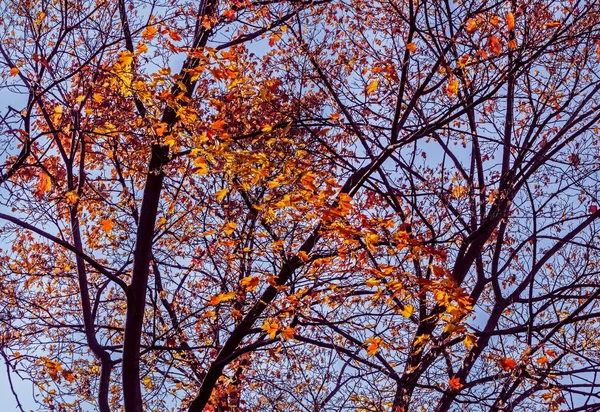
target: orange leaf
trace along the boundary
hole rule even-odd
[[[182,40],[182,39],[178,32],[174,31],[175,30],[170,30],[169,33],[170,38],[175,41],[179,41]]]
[[[288,340],[293,338],[295,331],[295,329],[289,326],[285,327],[281,333],[281,336],[283,340]]]
[[[477,28],[477,23],[475,19],[469,19],[466,24],[465,28],[466,28],[467,33],[471,33],[475,31]]]
[[[101,227],[103,231],[107,234],[110,234],[113,228],[113,221],[109,219],[106,219],[101,221]]]
[[[50,191],[52,183],[51,180],[50,176],[43,171],[39,171],[41,172],[38,175],[38,183],[37,183],[35,195],[39,197],[40,196],[42,196],[49,191]]]
[[[451,389],[456,390],[460,390],[460,389],[465,386],[461,383],[459,378],[455,376],[449,380],[449,385]]]
[[[409,52],[414,53],[416,51],[417,47],[415,43],[411,42],[406,45],[407,50],[409,50]]]
[[[548,358],[546,356],[542,356],[536,360],[536,364],[537,363],[542,366],[548,363]]]
[[[217,120],[217,121],[210,125],[210,128],[217,131],[224,131],[224,127],[227,123],[225,121],[221,120]]]
[[[146,40],[151,40],[155,37],[157,33],[157,29],[153,26],[147,26],[142,32],[142,37]]]
[[[499,361],[500,365],[503,370],[506,371],[513,369],[514,369],[517,364],[517,363],[514,359],[510,358],[506,358]]]
[[[492,35],[489,39],[488,44],[488,46],[493,53],[497,55],[500,55],[502,51],[502,46],[499,39],[495,36]]]
[[[446,89],[446,91],[449,97],[452,97],[458,93],[458,80],[456,79],[451,79]]]
[[[515,25],[515,18],[513,13],[511,12],[509,12],[506,16],[507,30],[510,31],[514,29]]]
[[[10,77],[14,77],[18,75],[19,73],[19,69],[16,67],[12,67],[10,71]]]

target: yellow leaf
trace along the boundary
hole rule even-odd
[[[380,282],[379,280],[374,278],[369,278],[365,283],[366,286],[371,287],[379,286]]]
[[[77,191],[69,191],[65,193],[65,200],[70,204],[74,204],[78,201],[79,197],[76,192]]]
[[[466,187],[457,185],[453,187],[452,194],[455,199],[458,199],[462,197],[466,194],[467,190],[467,188]]]
[[[146,389],[151,390],[153,389],[153,384],[150,376],[148,374],[142,381],[142,383]]]
[[[378,80],[374,80],[370,82],[366,89],[367,96],[368,95],[372,93],[377,89],[379,82]]]
[[[426,343],[430,336],[429,334],[424,334],[416,337],[414,344],[415,348],[416,347],[420,346]]]
[[[136,53],[139,54],[145,53],[148,52],[148,48],[146,44],[142,42],[140,42],[136,47]]]
[[[269,132],[271,131],[273,127],[270,125],[266,125],[261,128],[262,133],[263,132]]]
[[[477,340],[475,336],[471,334],[468,334],[463,341],[464,344],[467,349],[470,350],[473,346],[477,346],[476,342]]]
[[[475,19],[469,19],[466,24],[465,28],[468,33],[470,33],[474,32],[477,28],[477,23]]]
[[[297,255],[303,262],[307,262],[309,259],[309,255],[304,251],[299,251]]]
[[[133,53],[129,51],[123,51],[119,53],[118,58],[118,62],[124,66],[126,67],[131,65],[133,61]]]
[[[12,67],[10,70],[10,77],[14,77],[18,75],[19,73],[19,69],[16,67]]]
[[[237,227],[237,224],[234,222],[230,222],[226,224],[225,225],[223,231],[225,234],[229,235],[235,231]]]
[[[113,226],[113,221],[109,219],[105,219],[101,221],[101,227],[103,231],[107,234],[109,234],[112,232]]]
[[[276,335],[279,329],[277,323],[272,321],[265,320],[261,328],[263,330],[268,334],[271,339],[275,338]]]
[[[414,309],[413,305],[409,305],[411,304],[407,305],[404,305],[404,307],[402,311],[400,313],[403,317],[408,318],[414,313]]]
[[[104,100],[104,95],[100,93],[94,93],[93,96],[93,100],[98,103],[102,103]]]
[[[228,189],[226,188],[225,188],[218,190],[215,194],[215,196],[220,203],[228,193]]]
[[[372,252],[374,252],[376,248],[375,248],[379,240],[379,236],[377,234],[373,233],[367,233],[365,236],[365,241],[368,249]]]

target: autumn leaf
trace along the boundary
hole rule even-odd
[[[235,298],[236,293],[232,291],[233,292],[229,292],[216,295],[212,296],[210,300],[209,301],[209,305],[215,306],[223,302],[226,302],[231,300]]]
[[[488,41],[488,46],[493,53],[499,56],[502,52],[502,46],[497,36],[491,35]]]
[[[453,97],[454,96],[458,93],[458,86],[459,84],[457,79],[453,78],[454,79],[450,79],[449,83],[446,89],[446,91],[449,97]]]
[[[548,359],[547,356],[542,356],[536,359],[536,363],[542,366],[546,365],[548,363]]]
[[[367,349],[367,353],[369,356],[373,356],[379,351],[379,347],[382,341],[382,339],[377,337],[378,338],[371,338],[365,343],[368,343]]]
[[[416,51],[417,47],[417,45],[413,42],[411,42],[406,45],[406,49],[411,53],[414,53]]]
[[[477,340],[475,336],[471,334],[467,334],[463,341],[463,343],[468,350],[470,350],[473,346],[477,346],[476,341],[477,343]]]
[[[218,190],[215,194],[216,199],[220,202],[224,199],[228,192],[228,190],[227,188],[223,188],[223,189]]]
[[[18,75],[19,73],[19,69],[17,67],[13,67],[10,69],[10,73],[9,75],[10,77],[14,77]]]
[[[177,41],[178,41],[182,40],[182,38],[177,31],[173,30],[170,30],[169,32],[169,36],[172,40]]]
[[[221,119],[216,121],[210,125],[210,128],[217,131],[224,131],[224,125],[225,127],[227,123],[223,120],[222,121]]]
[[[400,313],[403,317],[408,318],[414,313],[414,306],[409,304],[407,305],[405,305]]]
[[[223,13],[223,17],[224,17],[229,20],[234,20],[236,17],[236,13],[233,9],[229,8],[230,9],[226,9]]]
[[[464,388],[464,384],[461,383],[459,378],[455,376],[449,380],[449,385],[452,390],[460,390],[463,386]]]
[[[295,329],[289,326],[287,326],[282,330],[280,336],[281,334],[282,339],[286,341],[294,338]]]
[[[365,282],[366,286],[370,287],[374,287],[379,285],[381,283],[378,279],[372,278],[370,278]]]
[[[252,291],[255,290],[259,282],[259,278],[256,276],[248,276],[241,279],[240,284],[242,287],[246,287],[247,289]]]
[[[101,227],[103,231],[107,234],[109,234],[112,232],[113,226],[113,221],[110,219],[105,219],[101,221]]]
[[[366,88],[366,92],[368,96],[369,95],[373,93],[377,89],[379,82],[378,80],[372,80],[368,85]]]
[[[598,208],[596,205],[591,205],[589,208],[589,213],[592,213],[593,214],[597,212]]]
[[[513,13],[512,12],[508,12],[510,13],[507,13],[506,18],[507,29],[508,31],[512,31],[514,29],[515,25],[515,18]]]
[[[367,246],[367,248],[372,252],[376,251],[375,250],[379,240],[379,236],[377,234],[373,233],[367,233],[365,236],[365,242]]]
[[[340,113],[334,113],[330,116],[331,120],[332,120],[336,121],[340,119],[341,116]]]
[[[237,228],[237,224],[234,222],[229,222],[224,225],[223,232],[228,235],[232,234]]]
[[[477,23],[475,19],[469,19],[466,24],[465,27],[467,33],[473,33],[477,28]]]
[[[551,21],[547,23],[543,26],[547,29],[550,28],[560,27],[561,26],[561,22],[557,21]]]
[[[65,193],[65,199],[67,203],[72,205],[78,202],[79,196],[78,196],[76,191],[69,191]]]
[[[153,39],[156,35],[157,33],[157,29],[153,26],[147,26],[142,32],[142,36],[145,40],[149,41]]]
[[[277,323],[273,321],[265,320],[261,328],[264,331],[268,334],[271,339],[274,339],[279,330]]]
[[[51,178],[50,177],[45,171],[41,170],[38,175],[38,182],[36,186],[36,190],[35,194],[38,198],[50,191],[52,184]]]
[[[501,367],[504,371],[508,371],[509,370],[514,369],[517,364],[517,363],[514,359],[510,358],[504,358],[499,361]]]

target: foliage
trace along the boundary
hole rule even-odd
[[[0,349],[10,373],[31,381],[41,408],[56,410],[291,410],[440,411],[455,410],[587,410],[600,407],[598,337],[600,287],[598,241],[600,5],[594,1],[344,1],[5,0],[0,5],[0,88],[12,101],[0,116],[2,229],[0,321],[4,329]]]

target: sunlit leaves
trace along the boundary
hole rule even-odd
[[[379,83],[379,81],[377,80],[373,80],[367,85],[366,90],[367,95],[369,95],[373,93],[377,90]]]

